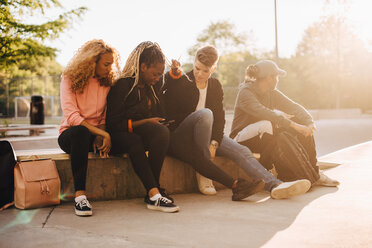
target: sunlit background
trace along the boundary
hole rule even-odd
[[[59,106],[59,75],[78,48],[85,42],[94,38],[101,38],[116,47],[121,54],[123,66],[127,57],[136,45],[145,40],[157,41],[168,58],[180,58],[185,70],[190,69],[193,54],[197,48],[206,43],[213,44],[220,50],[221,56],[216,76],[220,79],[225,91],[225,108],[233,109],[238,86],[244,79],[246,66],[260,59],[273,59],[288,72],[286,77],[281,80],[279,87],[287,95],[310,109],[347,108],[359,108],[364,112],[372,109],[372,102],[368,99],[372,92],[370,66],[372,58],[371,2],[362,0],[243,0],[202,0],[179,1],[169,0],[150,1],[80,0],[63,0],[60,7],[54,6],[45,9],[43,13],[35,10],[32,16],[26,11],[16,17],[27,24],[39,24],[56,19],[62,13],[84,6],[88,9],[78,17],[70,18],[69,28],[60,33],[53,39],[38,40],[43,44],[58,49],[51,56],[22,61],[0,70],[1,83],[0,92],[0,112],[2,116],[21,116],[25,113],[20,106],[33,94],[46,95],[47,115],[57,116],[61,114]],[[275,53],[275,3],[276,1],[278,58]]]

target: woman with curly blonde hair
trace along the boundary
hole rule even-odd
[[[111,137],[105,130],[106,104],[106,98],[111,86],[117,77],[119,70],[119,54],[116,49],[101,40],[94,39],[85,43],[76,53],[63,72],[60,87],[60,91],[61,107],[63,111],[63,118],[60,126],[58,142],[61,149],[70,154],[72,171],[75,188],[75,213],[79,216],[83,216],[92,215],[92,208],[87,199],[85,193],[86,175],[87,171],[88,153],[90,151],[99,152],[101,157],[107,157],[111,147]]]

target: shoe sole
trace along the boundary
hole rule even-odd
[[[232,199],[234,201],[239,201],[250,196],[255,194],[263,190],[265,185],[265,183],[262,179],[256,186],[256,187],[252,189],[253,190],[247,192],[244,194],[237,195],[239,196],[233,194]]]
[[[296,196],[301,195],[305,193],[310,189],[311,185],[310,181],[306,180],[299,180],[298,182],[289,186],[290,187],[274,190],[271,193],[271,197],[274,199],[283,199],[290,198]]]
[[[335,187],[339,186],[339,183],[318,183],[316,182],[312,185],[317,186],[331,187]]]
[[[201,190],[199,189],[200,192],[205,195],[216,195],[217,193],[217,191],[216,190],[212,191]]]
[[[178,206],[176,207],[163,207],[155,206],[147,204],[147,208],[151,210],[160,211],[168,213],[178,212],[180,210]]]
[[[78,216],[91,216],[92,215],[92,211],[80,211],[75,209],[75,214]]]

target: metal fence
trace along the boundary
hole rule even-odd
[[[61,115],[60,109],[59,96],[60,75],[52,75],[48,76],[21,77],[7,78],[0,78],[0,117],[25,117],[29,116],[30,99],[32,95],[40,95],[44,97],[45,101],[46,116],[57,116]]]
[[[53,76],[33,77],[20,77],[8,79],[0,79],[0,117],[13,118],[28,118],[30,109],[30,100],[32,95],[39,95],[43,96],[45,109],[45,117],[57,117],[62,115],[60,104],[59,92],[60,80],[60,75],[51,75]],[[232,86],[223,87],[224,91],[224,101],[226,109],[230,110],[234,107],[236,95],[237,95],[238,87]]]

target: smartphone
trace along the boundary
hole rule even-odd
[[[168,125],[175,122],[175,120],[164,120],[159,122],[164,125]]]

